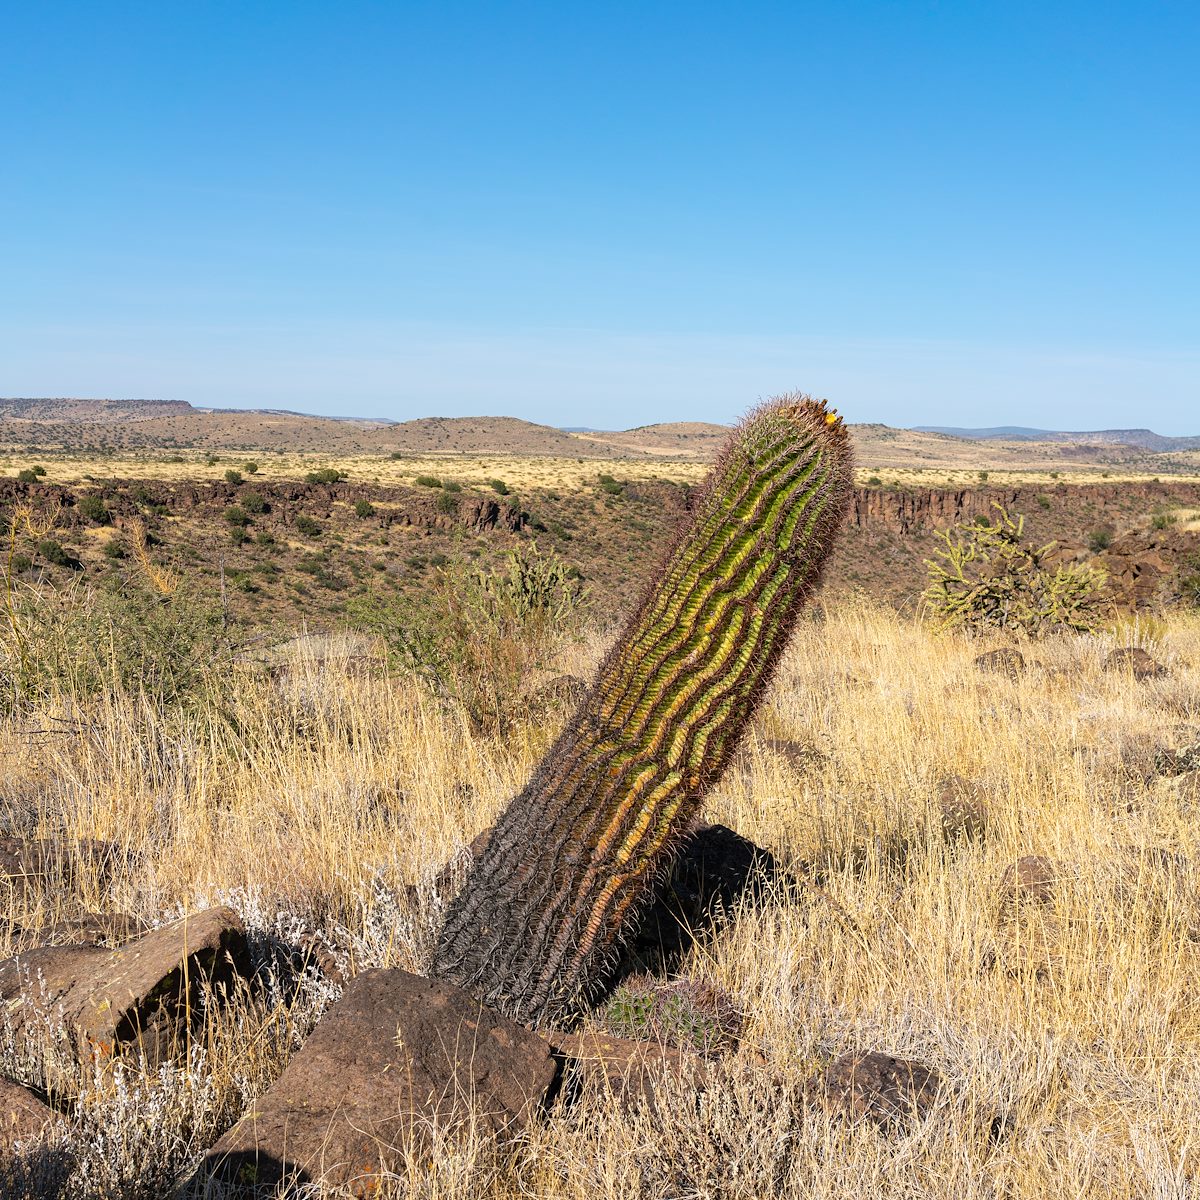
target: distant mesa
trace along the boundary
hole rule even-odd
[[[1090,431],[1056,431],[1016,426],[973,428],[930,426],[911,427],[913,432],[930,433],[972,440],[997,440],[1087,444],[1092,445],[1122,445],[1157,452],[1200,449],[1200,436],[1184,437],[1167,437],[1146,429],[1125,429]]]

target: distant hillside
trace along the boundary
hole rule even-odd
[[[1167,437],[1146,429],[1127,429],[1069,432],[1010,426],[982,428],[936,427],[912,427],[915,432],[933,433],[973,440],[998,440],[1085,444],[1090,445],[1123,445],[1158,452],[1200,449],[1200,437]]]

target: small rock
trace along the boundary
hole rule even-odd
[[[428,1148],[433,1130],[451,1134],[468,1122],[495,1138],[520,1133],[543,1102],[557,1075],[557,1065],[547,1041],[483,1006],[467,992],[443,982],[421,978],[400,970],[374,969],[357,974],[280,1077],[241,1120],[217,1142],[201,1166],[202,1181],[220,1180],[228,1197],[285,1182],[340,1186],[353,1197],[375,1193],[382,1172],[406,1174],[410,1156]]]
[[[135,1043],[152,1062],[171,1052],[180,1035],[184,1012],[199,1013],[202,984],[227,985],[236,977],[248,975],[249,965],[243,926],[231,908],[219,907],[188,916],[136,939],[113,951],[93,946],[55,946],[28,950],[0,964],[0,1000],[8,1006],[15,1036],[26,1036],[33,1045],[43,1042],[47,1021],[62,1028],[70,1044],[61,1049],[72,1052],[81,1064],[110,1056]],[[46,1090],[69,1096],[78,1084],[78,1074],[56,1056],[46,1059]]]
[[[655,1109],[665,1080],[669,1078],[683,1081],[698,1092],[704,1089],[704,1066],[698,1058],[658,1042],[614,1037],[594,1030],[575,1034],[550,1032],[546,1036],[556,1053],[565,1061],[563,1102],[569,1104],[585,1091],[594,1090],[613,1097],[621,1108],[628,1110],[640,1102]]]
[[[947,1089],[940,1076],[933,1068],[878,1052],[863,1054],[845,1054],[809,1080],[803,1089],[807,1098],[822,1105],[829,1112],[855,1119],[867,1119],[886,1132],[926,1119]]]
[[[964,838],[970,840],[983,838],[987,822],[988,810],[985,794],[978,785],[957,775],[950,775],[943,780],[938,795],[938,801],[943,831],[948,839]]]
[[[1056,882],[1061,876],[1054,864],[1047,858],[1037,855],[1028,855],[1020,858],[1006,868],[1000,880],[999,888],[1002,907],[1009,908],[1024,902],[1030,902],[1047,905],[1053,903]]]
[[[1134,679],[1140,681],[1161,677],[1168,674],[1168,669],[1153,658],[1150,654],[1140,647],[1127,647],[1112,651],[1104,660],[1104,669],[1108,671],[1119,671],[1131,674]]]
[[[701,826],[681,846],[666,878],[654,888],[652,901],[631,926],[612,983],[641,972],[662,975],[672,974],[695,941],[721,923],[742,902],[763,903],[774,895],[797,897],[804,891],[803,885],[780,866],[773,854],[721,824]]]
[[[1026,669],[1025,659],[1019,651],[1011,647],[1001,647],[982,653],[973,660],[977,668],[983,671],[1002,674],[1014,679],[1018,678]]]
[[[11,1151],[14,1143],[37,1138],[54,1126],[61,1123],[62,1118],[30,1089],[8,1079],[0,1078],[0,1161]]]

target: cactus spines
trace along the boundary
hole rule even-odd
[[[782,654],[799,609],[813,590],[846,511],[853,483],[849,439],[839,418],[821,402],[792,393],[757,408],[736,428],[658,572],[605,660],[577,713],[499,819],[464,888],[449,908],[435,952],[434,972],[521,1020],[542,1024],[572,1016],[604,983],[623,928],[727,764]]]

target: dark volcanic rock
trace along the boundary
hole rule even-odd
[[[61,1121],[58,1114],[28,1088],[7,1079],[0,1078],[0,1161],[11,1150],[14,1143],[36,1138]]]
[[[172,1050],[181,1034],[186,1013],[199,1014],[202,989],[206,984],[227,985],[249,971],[243,924],[231,909],[219,907],[188,916],[136,939],[115,950],[89,946],[43,947],[21,953],[0,964],[0,1000],[8,1006],[15,1036],[37,1044],[44,1039],[47,1024],[61,1027],[68,1044],[64,1048],[84,1063],[107,1058],[135,1044],[153,1061]],[[69,1094],[77,1083],[75,1074],[56,1059],[48,1059],[45,1085],[49,1091]]]
[[[1001,647],[983,653],[977,656],[974,661],[977,668],[984,671],[1006,675],[1014,680],[1024,673],[1026,665],[1023,655],[1013,647]]]
[[[1051,860],[1039,855],[1028,855],[1020,858],[1006,868],[1000,880],[999,889],[1002,908],[1009,908],[1025,902],[1050,905],[1053,901],[1057,882],[1061,876],[1059,870]]]
[[[1168,674],[1168,669],[1153,658],[1150,654],[1140,647],[1127,647],[1112,651],[1104,660],[1104,670],[1130,673],[1135,680],[1143,680],[1161,677]]]
[[[945,1086],[939,1074],[932,1068],[877,1052],[843,1055],[807,1082],[804,1089],[806,1098],[821,1105],[829,1112],[855,1119],[867,1119],[885,1132],[926,1119],[945,1090]]]
[[[680,1081],[699,1092],[705,1087],[705,1066],[696,1056],[654,1041],[633,1040],[593,1031],[572,1034],[551,1032],[546,1035],[554,1050],[565,1062],[563,1098],[567,1103],[591,1090],[612,1096],[622,1108],[629,1108],[640,1102],[656,1109],[665,1081]]]
[[[519,1133],[543,1103],[557,1076],[557,1064],[545,1040],[486,1008],[462,989],[397,970],[375,969],[357,975],[277,1081],[236,1126],[221,1138],[201,1166],[201,1180],[248,1185],[241,1194],[285,1180],[339,1186],[356,1197],[374,1192],[384,1171],[404,1173],[410,1155],[428,1149],[433,1129],[450,1134],[469,1123],[492,1137]]]
[[[803,885],[781,867],[771,853],[723,825],[707,825],[693,832],[680,848],[667,877],[655,889],[652,902],[631,927],[613,983],[640,971],[663,975],[672,973],[698,937],[703,937],[744,902],[763,903],[774,895],[799,896]]]

